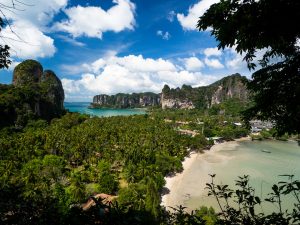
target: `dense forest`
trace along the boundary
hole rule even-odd
[[[238,121],[238,117],[219,115],[211,115],[195,110],[176,110],[162,111],[156,110],[149,114],[124,117],[120,116],[107,118],[92,118],[88,116],[75,113],[69,113],[58,119],[54,119],[50,122],[41,119],[31,120],[22,129],[9,126],[2,128],[0,138],[1,209],[0,214],[2,222],[6,224],[151,224],[215,224],[221,220],[213,210],[205,207],[200,208],[192,214],[188,214],[182,207],[176,208],[170,213],[160,206],[160,198],[164,191],[164,177],[182,170],[181,160],[192,151],[201,151],[208,148],[211,143],[205,139],[205,135],[222,135],[229,140],[248,134],[248,130],[244,127],[234,126],[232,121]],[[199,133],[194,136],[179,133],[179,129],[192,129]],[[229,189],[218,189],[226,193],[216,194],[217,197],[225,197]],[[180,118],[187,123],[178,123]],[[217,188],[211,193],[217,193]],[[228,121],[224,125],[224,118]],[[223,215],[231,213],[226,211]],[[276,218],[284,216],[280,214]]]
[[[67,113],[60,104],[64,96],[60,81],[52,71],[44,71],[39,63],[31,60],[21,64],[15,69],[13,85],[2,85],[0,91],[0,114],[2,118],[0,126],[0,220],[6,224],[152,224],[216,224],[227,220],[233,211],[229,206],[218,216],[212,208],[202,207],[190,214],[180,206],[170,211],[160,205],[161,195],[168,191],[163,188],[165,183],[164,177],[169,176],[182,171],[182,161],[192,151],[201,152],[210,148],[213,143],[210,137],[218,136],[226,140],[232,140],[249,134],[249,128],[242,122],[241,113],[250,105],[237,98],[230,98],[207,109],[167,109],[149,108],[147,115],[121,116],[106,118],[92,117],[75,113]],[[211,181],[211,194],[218,198],[228,197],[232,191],[223,186],[216,185]],[[283,214],[276,214],[274,218],[289,221],[293,218]],[[247,211],[239,211],[241,220],[247,219]],[[251,204],[259,204],[259,200],[255,199]],[[298,185],[298,181],[285,185]],[[292,189],[298,196],[299,189]],[[261,221],[268,217],[259,216]],[[245,191],[244,195],[253,195]],[[243,201],[239,204],[249,204]]]
[[[218,49],[233,48],[240,54],[245,54],[244,59],[250,69],[255,69],[257,63],[254,60],[259,50],[266,50],[258,61],[260,68],[255,72],[247,86],[251,92],[252,102],[243,101],[249,96],[244,89],[242,98],[218,99],[213,98],[213,92],[221,93],[218,82],[204,90],[185,85],[180,89],[170,89],[167,85],[163,90],[165,97],[191,100],[195,106],[190,110],[163,110],[155,108],[149,110],[148,114],[124,117],[97,118],[75,113],[69,113],[63,108],[64,92],[61,82],[53,71],[44,70],[41,64],[33,60],[27,60],[15,67],[12,85],[0,85],[0,224],[125,224],[129,225],[140,224],[183,225],[206,224],[300,224],[300,181],[292,175],[281,175],[282,180],[274,185],[267,196],[257,196],[249,182],[250,178],[246,175],[237,178],[235,187],[215,183],[215,174],[210,174],[211,182],[206,184],[209,195],[216,199],[219,209],[201,207],[188,214],[183,206],[177,206],[170,211],[160,205],[162,194],[166,193],[164,177],[183,171],[182,161],[192,151],[202,152],[209,149],[213,143],[209,137],[219,136],[226,140],[232,140],[249,134],[249,119],[254,118],[273,121],[275,125],[274,129],[268,131],[264,130],[260,134],[262,138],[278,137],[285,133],[298,135],[300,130],[299,81],[300,52],[299,47],[300,30],[294,24],[299,18],[300,2],[293,0],[224,0],[211,6],[198,21],[199,30],[209,29],[219,43]],[[0,69],[9,67],[12,62],[9,58],[9,45],[0,44]],[[277,206],[278,211],[267,214],[261,208],[261,202],[269,202]],[[0,30],[9,25],[9,21],[1,10]],[[286,198],[292,204],[292,210],[286,210],[282,206]],[[216,104],[209,104],[205,96],[206,91]],[[0,9],[8,7],[4,4],[0,4]],[[13,6],[7,10],[15,9],[15,4],[12,0]]]
[[[1,130],[0,144],[1,156],[1,193],[3,201],[1,209],[8,221],[16,216],[21,217],[27,222],[26,214],[32,216],[27,210],[37,210],[36,218],[32,217],[32,222],[49,214],[48,210],[49,205],[44,202],[56,202],[55,212],[62,216],[53,217],[53,219],[62,219],[69,210],[86,201],[88,197],[97,193],[104,193],[118,197],[117,203],[123,206],[131,203],[131,210],[144,210],[156,218],[159,214],[160,195],[164,184],[164,176],[182,170],[181,160],[192,150],[202,150],[210,144],[201,133],[195,136],[183,135],[176,131],[176,123],[167,123],[164,116],[157,112],[150,115],[124,117],[94,118],[74,113],[69,113],[59,119],[53,119],[49,125],[46,120],[30,120],[22,130],[17,130],[13,127],[6,127]],[[219,122],[222,118],[210,118],[205,129],[205,133],[220,129]],[[236,133],[231,133],[231,138],[247,134],[247,130],[224,125],[224,130],[232,129]],[[31,204],[35,209],[23,207],[23,204]],[[41,203],[46,210],[39,209]],[[191,124],[197,130],[197,123]],[[6,212],[16,212],[9,216]]]

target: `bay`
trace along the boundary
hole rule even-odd
[[[203,154],[194,154],[189,158],[184,161],[184,171],[171,178],[166,178],[167,183],[166,186],[171,192],[162,198],[162,205],[169,207],[175,207],[179,205],[183,205],[190,211],[198,208],[203,205],[209,207],[211,206],[218,210],[218,206],[216,200],[212,197],[207,195],[208,191],[205,187],[207,183],[211,182],[210,174],[216,174],[215,183],[220,184],[228,184],[231,189],[236,189],[235,182],[239,176],[250,175],[250,185],[254,187],[256,195],[262,199],[267,198],[273,184],[286,179],[279,175],[288,174],[293,174],[296,179],[300,180],[300,148],[297,142],[293,141],[284,142],[271,140],[269,141],[255,141],[246,140],[240,141],[229,142],[213,146],[211,150]],[[268,212],[279,211],[275,205],[268,203],[264,203],[263,208],[264,212]],[[283,204],[286,209],[291,209],[294,202],[292,198],[285,198]]]
[[[107,108],[101,109],[94,109],[88,108],[90,104],[91,103],[85,102],[65,102],[64,104],[65,108],[69,110],[71,112],[77,112],[83,114],[87,114],[92,116],[103,117],[118,116],[122,116],[139,115],[146,114],[146,110],[144,109],[111,109]]]

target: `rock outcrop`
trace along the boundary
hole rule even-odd
[[[40,82],[43,72],[43,68],[41,64],[38,62],[34,60],[25,60],[25,61],[17,65],[14,70],[13,75],[13,80],[12,82],[14,86],[22,86]]]
[[[160,94],[150,93],[152,92],[144,93],[124,94],[110,95],[98,95],[94,97],[91,107],[98,108],[104,107],[115,108],[127,108],[157,106],[163,109],[173,108],[180,109],[191,109],[196,108],[203,109],[210,108],[212,105],[219,104],[229,99],[234,98],[244,101],[248,101],[248,92],[246,87],[247,79],[239,74],[233,74],[222,79],[210,85],[201,87],[193,88],[188,85],[184,85],[180,88],[171,89],[168,85],[165,85]]]
[[[192,87],[185,85],[180,89],[181,88],[172,89],[167,85],[166,84],[162,90],[161,97],[161,105],[162,109],[174,108],[179,109],[191,109],[195,108],[195,107],[192,101],[187,94],[186,90],[192,90]]]
[[[64,100],[64,92],[62,84],[60,80],[53,71],[49,70],[45,70],[42,75],[40,85],[45,92],[45,96],[48,101],[51,105],[51,106],[53,113],[61,113],[64,109],[64,104],[63,106]]]
[[[15,124],[17,127],[21,127],[26,124],[28,120],[30,120],[39,118],[47,120],[51,120],[53,118],[61,116],[65,112],[63,103],[64,101],[64,91],[61,82],[54,72],[49,70],[43,71],[42,65],[38,62],[34,60],[26,60],[15,67],[13,74],[13,78],[12,85],[8,85],[0,87],[0,109],[1,122],[0,126],[5,126]]]
[[[191,109],[195,108],[195,107],[192,101],[188,99],[181,99],[177,98],[167,97],[162,93],[161,104],[162,109],[174,108],[177,109]]]
[[[63,101],[64,103],[64,91],[60,80],[53,71],[49,70],[43,71],[42,65],[38,62],[34,60],[26,60],[21,63],[15,67],[13,75],[13,85],[16,87],[28,87],[36,91],[40,92],[36,97],[36,101],[34,102],[34,106],[31,110],[38,116],[48,119],[61,115],[64,110]]]
[[[226,77],[210,85],[196,88],[191,88],[193,87],[187,85],[183,85],[182,88],[170,89],[167,85],[163,88],[162,93],[161,104],[163,109],[172,108],[190,109],[195,108],[210,108],[212,105],[219,104],[229,99],[234,98],[244,101],[248,101],[248,91],[246,87],[247,78],[242,76],[239,74],[235,74]]]
[[[94,96],[93,101],[91,105],[92,108],[101,108],[105,107],[114,108],[135,108],[148,107],[152,107],[159,106],[160,104],[160,95],[158,94],[147,92],[149,93],[142,93],[124,94],[120,93],[115,95],[108,96],[110,95],[98,95]]]
[[[210,101],[210,106],[216,104],[218,104],[226,100],[231,98],[235,98],[239,99],[243,101],[247,101],[249,93],[246,87],[247,79],[238,74],[235,74],[228,77],[226,77],[218,81],[211,85],[214,89],[214,91]]]

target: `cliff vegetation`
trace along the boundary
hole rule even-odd
[[[31,120],[40,118],[49,121],[54,118],[63,115],[65,111],[63,106],[64,98],[64,91],[61,82],[54,72],[49,70],[43,71],[43,67],[39,62],[32,60],[26,60],[15,67],[13,75],[13,80],[12,85],[8,85],[0,84],[0,115],[1,119],[0,123],[0,127],[14,125],[17,129],[25,126],[28,121]]]
[[[222,79],[210,85],[202,87],[194,88],[188,85],[184,85],[180,88],[172,89],[167,85],[165,85],[160,94],[150,93],[152,92],[144,93],[123,94],[121,93],[114,95],[96,95],[93,99],[92,108],[102,108],[106,107],[111,108],[130,108],[153,107],[165,109],[207,109],[231,99],[237,100],[243,107],[249,103],[249,93],[246,87],[248,81],[246,77],[244,77],[239,74],[233,74]]]

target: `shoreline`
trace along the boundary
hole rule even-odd
[[[170,207],[174,207],[180,205],[189,199],[191,195],[195,194],[199,194],[203,193],[206,183],[210,183],[209,176],[205,178],[198,178],[193,176],[192,167],[196,160],[200,160],[205,156],[210,157],[208,156],[214,154],[224,148],[222,147],[229,145],[235,147],[239,142],[251,140],[252,139],[248,136],[244,137],[231,141],[223,142],[219,144],[215,144],[208,150],[206,150],[202,153],[192,152],[187,156],[184,159],[182,163],[183,167],[183,171],[172,176],[168,176],[164,178],[166,182],[164,187],[170,191],[168,193],[161,196],[161,204],[159,205],[166,207],[167,210],[170,210]],[[183,190],[187,193],[183,193],[180,187],[183,182],[187,183],[191,182],[195,179],[201,179],[201,183],[199,185],[197,190],[190,188],[185,188],[188,190]],[[203,191],[198,191],[202,189]]]

